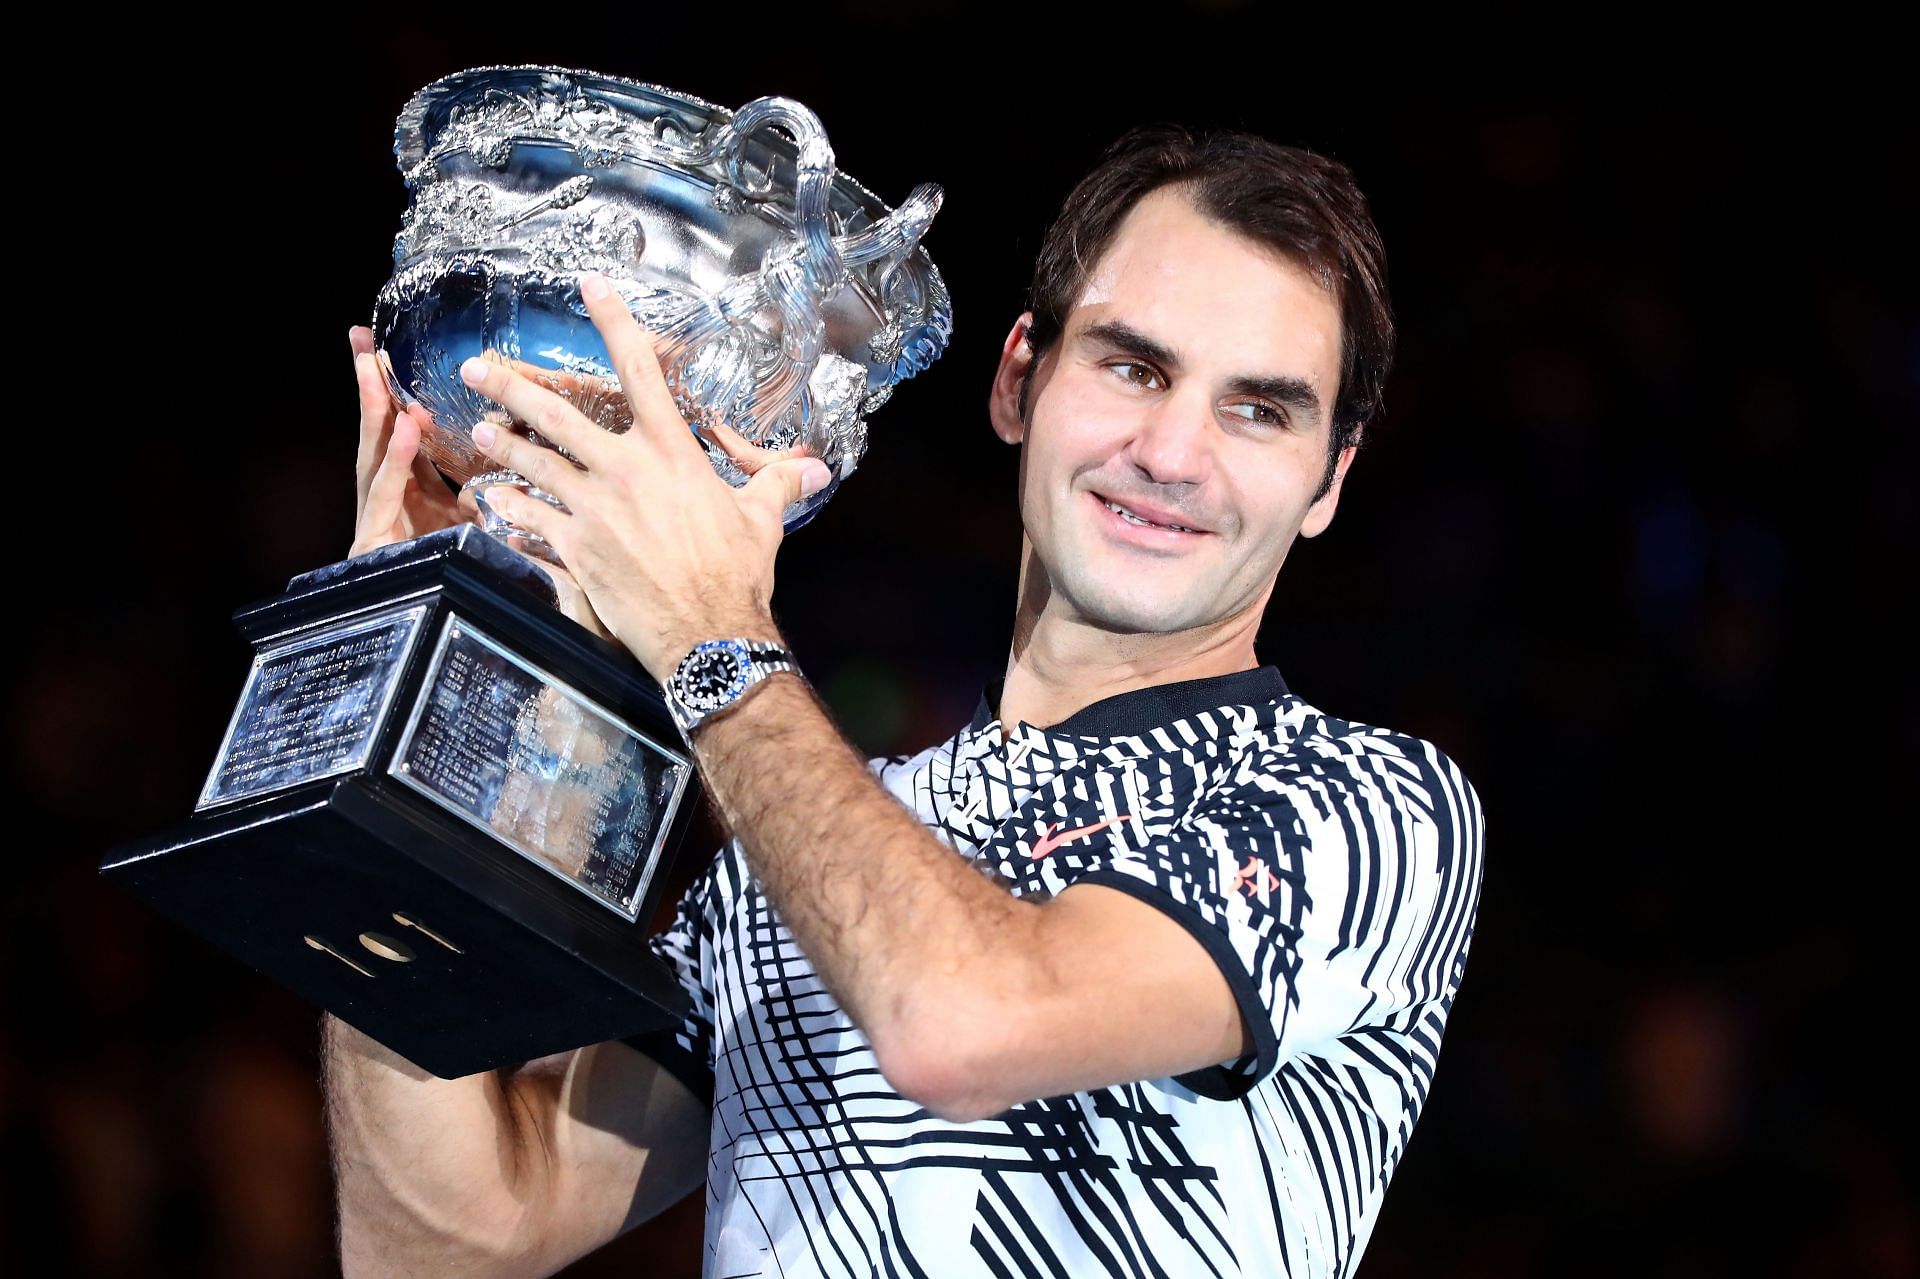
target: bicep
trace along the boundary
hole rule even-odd
[[[672,1205],[702,1181],[706,1160],[710,1111],[679,1079],[628,1044],[614,1040],[527,1064],[513,1079],[516,1103],[525,1109],[532,1146],[524,1156],[546,1171],[537,1181],[543,1198],[541,1252],[556,1268],[584,1255]]]

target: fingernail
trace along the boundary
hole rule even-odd
[[[477,356],[465,360],[461,367],[461,375],[464,380],[473,385],[477,385],[484,381],[487,373],[487,362]]]
[[[474,442],[482,449],[490,448],[497,437],[496,427],[490,422],[482,421],[475,424],[471,432]]]
[[[801,496],[809,496],[824,488],[831,479],[831,472],[825,463],[816,461],[807,467],[803,474],[801,482]]]
[[[584,278],[581,285],[582,295],[589,300],[597,301],[607,296],[609,290],[605,278],[598,273],[589,273]]]

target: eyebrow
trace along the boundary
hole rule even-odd
[[[1255,395],[1273,400],[1305,414],[1317,421],[1321,414],[1321,405],[1310,383],[1303,377],[1241,374],[1228,378],[1226,386],[1231,393]],[[1177,373],[1183,364],[1177,352],[1122,321],[1109,320],[1086,327],[1078,334],[1082,340],[1121,352],[1143,356]]]

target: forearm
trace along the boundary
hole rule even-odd
[[[779,673],[730,712],[695,732],[695,744],[708,787],[764,889],[816,971],[874,1048],[883,1072],[901,1093],[951,1096],[955,1082],[935,1077],[944,1069],[966,1070],[960,1054],[986,1052],[1004,1027],[993,1023],[1011,1009],[1038,1005],[1046,972],[1037,939],[1039,909],[1012,896],[943,844],[887,792],[842,737],[803,680]],[[941,1052],[928,1052],[925,1041],[936,1034],[946,1042]]]
[[[529,1187],[537,1181],[537,1153],[524,1147],[528,1126],[515,1091],[502,1072],[486,1072],[456,1080],[443,1080],[426,1073],[329,1014],[321,1019],[328,1123],[340,1217],[342,1267],[347,1276],[432,1273],[471,1275],[513,1273],[502,1264],[522,1249]]]

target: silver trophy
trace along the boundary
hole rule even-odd
[[[866,448],[866,416],[943,352],[951,327],[951,301],[938,271],[918,244],[942,202],[939,187],[923,183],[894,211],[838,169],[823,128],[811,111],[788,98],[759,98],[732,112],[654,85],[558,68],[523,67],[464,70],[416,93],[398,118],[396,155],[413,199],[395,243],[395,272],[379,294],[372,329],[393,394],[431,415],[423,450],[441,473],[473,490],[491,531],[505,531],[481,494],[492,483],[526,484],[472,448],[473,422],[502,410],[459,379],[460,363],[475,353],[515,364],[557,390],[608,430],[624,431],[632,419],[609,359],[577,290],[581,272],[602,271],[659,343],[668,385],[720,474],[736,486],[747,479],[706,428],[719,419],[763,449],[798,448],[829,463],[832,481],[785,512],[788,531],[805,524],[856,467]]]
[[[788,531],[810,520],[864,455],[867,415],[944,350],[951,328],[950,296],[919,242],[940,204],[940,189],[924,183],[894,210],[838,170],[818,119],[791,99],[762,97],[733,112],[654,85],[555,67],[466,70],[434,82],[409,100],[396,123],[395,153],[412,196],[373,319],[378,358],[396,398],[427,411],[422,451],[444,476],[472,491],[483,520],[399,543],[294,578],[285,594],[235,614],[257,652],[227,733],[187,826],[109,854],[102,872],[197,932],[430,1071],[450,1078],[672,1023],[686,999],[643,941],[698,797],[698,778],[655,683],[630,655],[560,613],[538,539],[487,509],[484,489],[509,482],[552,501],[472,448],[470,426],[505,413],[458,377],[471,355],[507,363],[564,395],[608,431],[627,430],[632,414],[577,287],[584,271],[603,272],[657,341],[669,389],[720,475],[737,486],[746,480],[711,430],[722,421],[759,448],[803,451],[829,464],[832,482],[784,512]]]

